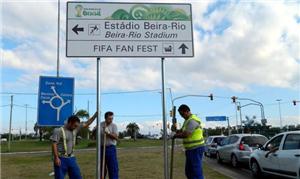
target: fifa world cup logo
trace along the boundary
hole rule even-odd
[[[75,13],[76,17],[81,17],[82,15],[83,8],[82,5],[77,5],[75,6],[76,14]]]

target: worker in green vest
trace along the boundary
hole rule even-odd
[[[202,170],[202,159],[205,148],[204,147],[204,142],[202,125],[200,119],[195,115],[191,113],[190,109],[187,105],[183,104],[178,108],[178,110],[179,114],[185,119],[184,123],[181,129],[171,134],[171,137],[176,138],[182,138],[183,140],[183,145],[185,149],[186,158],[185,173],[187,178],[190,179],[204,179],[203,173]]]

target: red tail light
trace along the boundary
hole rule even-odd
[[[243,144],[241,144],[243,143],[239,144],[239,150],[245,150],[245,148]]]

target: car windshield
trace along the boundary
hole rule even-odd
[[[257,147],[258,145],[262,145],[266,143],[267,142],[267,138],[263,136],[245,136],[247,137],[243,137],[241,141],[241,143],[246,144],[251,147]]]
[[[214,141],[213,142],[218,144],[222,143],[220,142],[226,137],[218,137],[214,138]]]
[[[212,142],[213,138],[212,137],[208,137],[206,140],[206,144],[210,144]]]

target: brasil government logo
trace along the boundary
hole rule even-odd
[[[91,16],[101,16],[101,9],[99,8],[85,8],[81,5],[76,5],[75,8],[75,15],[76,17]]]

